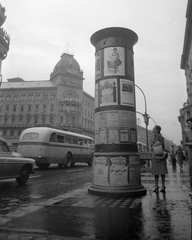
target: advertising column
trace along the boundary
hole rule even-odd
[[[93,167],[92,184],[88,189],[89,194],[102,195],[120,195],[133,196],[146,194],[146,189],[141,185],[140,162],[140,158],[137,149],[137,136],[136,113],[134,74],[133,45],[138,41],[137,34],[128,29],[115,27],[100,30],[91,36],[91,44],[96,48],[95,57],[95,152],[93,162]]]

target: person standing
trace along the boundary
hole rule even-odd
[[[152,167],[151,172],[155,177],[155,187],[154,192],[158,193],[159,189],[159,175],[161,175],[161,177],[162,187],[160,191],[164,193],[165,193],[166,186],[165,185],[165,174],[168,174],[167,167],[166,159],[167,155],[165,155],[165,157],[160,159],[160,158],[155,155],[154,148],[161,145],[163,150],[165,149],[164,139],[162,135],[161,134],[161,127],[158,125],[156,125],[153,129],[154,138],[151,144],[151,148],[153,153],[152,162]]]
[[[189,118],[186,120],[188,128],[189,128],[189,131],[186,132],[185,137],[185,146],[189,147],[188,148],[187,154],[188,156],[189,173],[190,183],[190,187],[192,191],[192,117],[190,118]]]
[[[176,167],[176,162],[175,149],[173,144],[170,149],[170,154],[173,168],[174,167]]]
[[[178,161],[179,167],[180,165],[180,169],[182,172],[183,168],[183,151],[181,147],[182,146],[179,146],[176,152],[176,156]]]

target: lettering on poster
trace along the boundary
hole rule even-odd
[[[120,142],[129,142],[129,133],[128,129],[121,129],[120,132]]]
[[[127,161],[125,157],[119,156],[121,157],[116,157],[109,159],[111,160],[111,164],[109,172],[110,178],[109,177],[110,185],[111,186],[127,186],[129,185],[128,180],[128,166]]]
[[[140,165],[140,160],[139,156],[130,156],[129,159],[129,179],[130,185],[139,185],[141,184],[141,180]]]
[[[100,130],[99,133],[99,144],[103,144],[101,143],[106,144],[107,142],[107,134],[106,129],[102,129],[104,130]]]
[[[98,108],[98,84],[95,84],[95,108]]]
[[[121,110],[118,111],[119,123],[118,122],[119,127],[123,127],[136,128],[136,113],[131,111]]]
[[[104,74],[105,76],[112,75],[125,75],[125,67],[124,48],[122,47],[109,47],[104,49]]]
[[[134,77],[134,67],[133,52],[129,49],[127,49],[127,75],[131,77]]]
[[[136,130],[131,130],[131,142],[134,143],[136,142]]]
[[[135,106],[134,99],[135,98],[134,95],[134,86],[132,81],[124,79],[120,79],[120,91],[121,101],[121,105],[133,106],[133,107]]]
[[[95,79],[97,79],[101,77],[101,51],[99,51],[96,53],[95,60]]]
[[[102,157],[95,158],[95,175],[94,173],[95,179],[95,185],[105,186],[109,186],[108,177],[109,164],[107,160],[107,158],[102,156]]]
[[[108,80],[104,80],[100,81],[100,107],[102,106],[117,105],[117,98],[118,100],[117,93],[117,80],[115,79],[106,79]]]
[[[108,132],[109,130],[108,139],[108,143],[113,144],[111,143],[118,144],[119,142],[119,137],[118,130],[116,129],[109,129]]]
[[[118,111],[108,111],[108,119],[107,123],[108,127],[116,127],[117,129],[118,125]]]

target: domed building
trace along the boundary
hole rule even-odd
[[[83,72],[72,54],[64,53],[54,68],[52,73],[50,75],[50,79],[46,81],[25,81],[20,78],[12,78],[7,80],[7,82],[2,82],[0,98],[1,102],[0,113],[0,131],[5,139],[9,141],[13,145],[17,146],[18,140],[20,135],[23,130],[29,127],[40,126],[48,126],[61,129],[83,134],[94,138],[94,98],[83,90]]]

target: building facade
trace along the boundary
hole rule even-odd
[[[188,0],[188,2],[186,14],[186,23],[184,40],[183,49],[181,60],[181,66],[179,67],[185,71],[186,83],[187,100],[183,105],[183,106],[180,110],[180,114],[178,118],[179,121],[181,125],[182,138],[181,145],[182,143],[184,150],[185,148],[185,143],[184,145],[185,139],[185,133],[188,129],[186,123],[186,119],[190,117],[192,117],[192,0]]]
[[[95,126],[94,111],[95,111],[94,98],[89,94],[83,90],[83,72],[80,68],[79,63],[74,58],[72,54],[64,53],[61,58],[55,66],[52,73],[50,75],[50,79],[46,81],[25,81],[20,78],[16,78],[8,79],[7,82],[2,82],[0,96],[0,131],[4,138],[11,144],[17,146],[19,137],[22,131],[27,128],[37,126],[48,126],[83,134],[94,138],[94,130]]]

